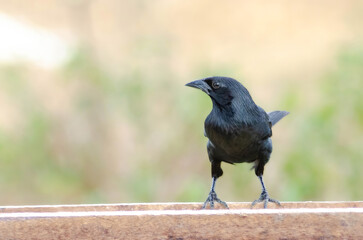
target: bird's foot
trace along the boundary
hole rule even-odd
[[[264,202],[264,208],[268,208],[267,207],[268,202],[271,202],[277,204],[279,206],[281,206],[280,202],[274,199],[270,198],[267,192],[268,191],[262,191],[261,195],[260,195],[259,199],[256,200],[252,202],[251,207],[252,209],[257,203]]]
[[[209,204],[211,209],[215,208],[214,207],[214,202],[217,202],[221,204],[226,208],[229,209],[229,208],[226,202],[223,201],[218,198],[216,193],[214,192],[216,191],[211,191],[208,196],[208,197],[204,203],[202,209],[205,209],[207,205],[208,204]]]

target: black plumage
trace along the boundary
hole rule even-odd
[[[268,202],[280,203],[275,200],[270,198],[267,192],[262,178],[265,164],[269,161],[272,150],[272,126],[289,113],[285,111],[275,111],[267,114],[263,109],[255,104],[247,89],[239,82],[234,79],[226,77],[210,77],[185,84],[187,86],[197,88],[209,95],[213,103],[213,107],[204,124],[205,131],[205,135],[208,139],[207,148],[209,159],[211,163],[212,180],[212,186],[208,197],[203,206],[204,209],[209,202],[211,208],[214,208],[214,202],[219,202],[228,208],[227,204],[219,199],[215,191],[215,185],[216,181],[223,173],[221,166],[221,162],[225,162],[233,164],[246,162],[255,164],[253,166],[255,173],[259,178],[262,186],[262,192],[259,199],[255,200],[252,204],[252,206],[259,202],[264,202],[265,209]]]

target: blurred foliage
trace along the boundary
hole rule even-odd
[[[166,196],[170,199],[185,199],[184,192],[188,194],[194,183],[189,181],[176,188],[168,183],[167,179],[179,172],[180,165],[184,164],[180,159],[187,158],[183,154],[187,142],[191,144],[190,149],[204,149],[201,132],[203,116],[195,113],[208,113],[208,99],[203,96],[195,94],[187,101],[178,93],[183,86],[175,86],[165,82],[163,78],[159,81],[148,82],[146,73],[139,70],[128,72],[123,75],[111,76],[86,49],[78,49],[70,60],[59,72],[59,85],[74,92],[69,101],[69,107],[63,115],[55,108],[53,113],[47,109],[47,99],[38,99],[37,90],[32,85],[31,72],[26,66],[18,65],[3,66],[0,70],[0,85],[7,97],[21,117],[13,130],[0,129],[0,157],[2,164],[0,171],[0,188],[4,195],[1,202],[9,204],[96,202],[119,201],[162,201]],[[174,181],[186,177],[180,174]],[[167,192],[174,189],[174,197]],[[162,194],[159,189],[165,189]]]
[[[363,141],[362,131],[363,127],[363,96],[360,90],[363,86],[363,47],[354,47],[343,49],[337,58],[336,69],[328,72],[318,82],[319,98],[313,106],[304,105],[305,93],[293,88],[284,102],[293,113],[294,137],[285,161],[283,172],[287,181],[285,185],[284,199],[291,200],[358,200],[363,198],[363,193],[360,187],[363,177],[360,173],[363,169],[362,161],[363,157],[362,145]]]
[[[33,74],[25,65],[9,65],[0,67],[0,86],[17,113],[17,120],[13,122],[14,129],[0,128],[0,187],[2,204],[28,204],[169,201],[204,201],[209,189],[210,179],[210,168],[205,148],[206,140],[203,136],[203,123],[212,106],[209,98],[200,92],[190,90],[170,79],[179,79],[169,68],[158,74],[167,60],[153,63],[156,70],[145,71],[137,67],[113,73],[96,60],[88,49],[78,49],[70,60],[53,78],[66,94],[63,112],[47,107],[48,100],[38,96],[38,90],[32,86]],[[276,141],[273,146],[286,154],[273,155],[269,166],[279,163],[281,168],[269,169],[265,172],[274,170],[279,177],[270,178],[267,183],[270,194],[281,200],[358,200],[363,198],[361,187],[363,166],[361,162],[363,155],[361,148],[363,140],[363,104],[361,90],[363,86],[363,47],[347,47],[337,56],[336,67],[317,79],[315,87],[319,97],[312,106],[305,104],[305,93],[294,86],[287,88],[282,96],[280,108],[292,112],[273,135],[289,134],[288,142]],[[218,191],[223,200],[248,201],[259,195],[259,184],[248,164],[232,166],[224,163],[225,176],[218,182]],[[193,71],[206,75],[233,75],[235,67],[223,67],[213,70],[205,62]],[[134,51],[146,52],[159,51],[145,40],[141,42],[142,48]],[[168,58],[165,48],[163,57]]]

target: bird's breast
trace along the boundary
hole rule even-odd
[[[250,128],[239,129],[234,131],[227,132],[222,129],[214,128],[206,128],[206,134],[210,141],[212,142],[216,149],[224,153],[225,157],[229,159],[224,159],[225,161],[234,162],[249,162],[255,160],[258,152],[259,146],[259,139]]]

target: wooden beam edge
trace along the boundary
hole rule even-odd
[[[169,216],[204,215],[259,215],[274,214],[278,215],[299,214],[337,214],[342,213],[363,214],[363,208],[316,208],[312,209],[308,208],[301,209],[248,209],[234,210],[236,209],[228,210],[166,210],[162,211],[158,210],[138,211],[87,211],[65,212],[28,212],[6,213],[0,214],[0,220],[4,219],[13,218],[46,218],[69,217],[96,217],[119,216],[158,216],[162,215]]]
[[[36,205],[14,206],[0,206],[0,215],[5,213],[28,212],[70,212],[99,211],[99,212],[106,211],[146,211],[155,210],[159,211],[174,210],[200,210],[203,203],[191,202],[193,203],[173,202],[167,202],[165,203],[131,203],[109,204],[101,204],[57,205]],[[363,208],[363,201],[352,201],[348,202],[338,201],[326,201],[328,202],[320,201],[309,201],[307,202],[282,202],[282,208],[277,206],[274,204],[269,204],[268,209],[288,209],[311,208]],[[262,205],[261,204],[252,209],[250,208],[251,204],[250,202],[227,202],[231,210],[238,210],[242,209],[251,210],[261,209]],[[216,209],[221,210],[226,210],[221,206],[216,204]]]

